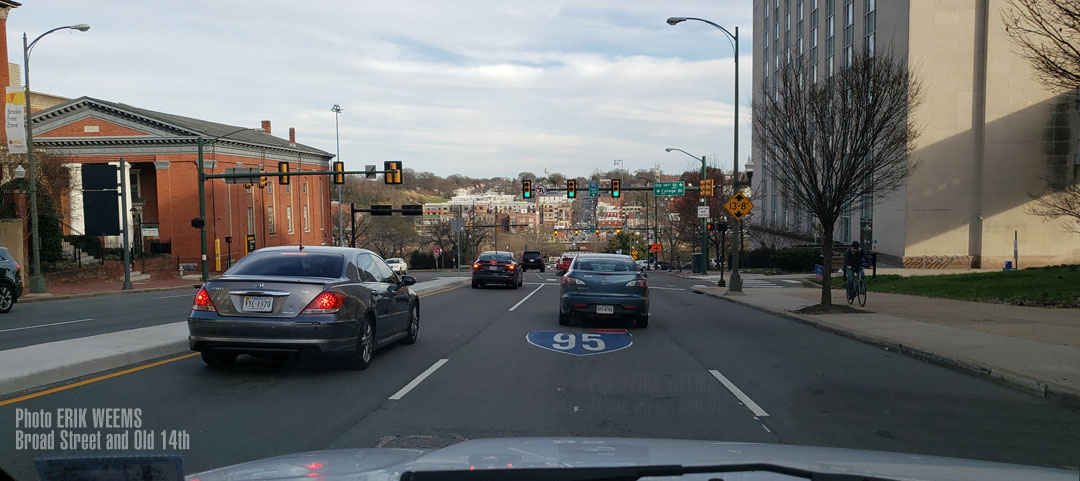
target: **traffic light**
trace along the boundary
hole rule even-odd
[[[345,183],[345,174],[341,173],[333,174],[333,184],[340,185]],[[333,164],[333,171],[338,172],[344,172],[344,165],[343,161],[335,161]]]
[[[576,198],[576,180],[567,180],[567,198],[571,199]]]
[[[621,229],[616,229],[615,233],[617,234],[621,234]]]
[[[402,184],[402,166],[400,161],[385,161],[384,164],[384,184]]]
[[[575,235],[579,235],[580,234],[580,230],[575,230],[574,233],[575,231]]]
[[[532,180],[522,180],[522,195],[524,199],[532,199]]]
[[[556,227],[556,229],[554,229],[554,236],[557,237],[558,237],[559,233],[559,231]]]
[[[700,187],[700,196],[705,197],[710,197],[714,196],[714,181],[711,179],[702,179]]]
[[[290,170],[289,162],[285,161],[278,161],[278,173],[288,173]],[[278,183],[281,185],[289,185],[290,180],[288,175],[278,176]]]
[[[611,198],[619,198],[621,195],[621,179],[611,179]]]
[[[268,180],[268,176],[260,176],[259,184],[259,188],[265,188],[267,184]],[[260,173],[265,173],[265,169],[262,167],[260,167]]]
[[[706,225],[706,230],[709,231],[713,231],[715,230],[714,225],[712,221],[708,221]]]

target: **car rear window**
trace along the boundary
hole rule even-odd
[[[623,259],[614,258],[582,257],[577,260],[573,267],[575,270],[597,272],[637,272],[636,265],[631,261]]]
[[[274,276],[337,278],[341,276],[343,269],[344,259],[343,255],[327,253],[297,252],[267,252],[249,255],[227,272],[228,275]]]
[[[512,256],[508,254],[482,254],[479,258],[480,261],[487,262],[493,260],[500,262],[509,262],[513,260]]]
[[[539,252],[533,251],[528,251],[523,253],[523,259],[525,258],[532,259],[541,258],[542,256],[543,255]]]

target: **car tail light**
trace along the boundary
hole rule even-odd
[[[508,266],[508,270],[512,271],[516,268],[515,267],[513,264],[511,264],[509,265]]]
[[[313,299],[308,305],[303,312],[305,314],[321,314],[337,312],[342,306],[344,301],[345,295],[337,292],[324,291]]]
[[[580,279],[575,278],[567,276],[563,276],[561,279],[561,284],[574,285],[585,285],[584,281]]]
[[[647,287],[647,283],[645,278],[637,280],[631,281],[626,284],[627,287],[640,287],[642,288]]]
[[[192,310],[196,311],[217,312],[216,308],[213,303],[208,293],[205,288],[201,288],[196,295],[193,303]]]
[[[473,265],[473,269],[479,269],[480,267],[481,266],[477,263],[474,263]]]
[[[21,268],[21,267],[16,261],[15,266],[15,272],[18,273],[20,272]]]

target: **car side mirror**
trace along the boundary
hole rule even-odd
[[[648,277],[646,273],[643,271],[642,270],[641,275],[645,278],[647,278]]]
[[[414,277],[410,275],[403,275],[405,276],[401,276],[401,284],[404,286],[411,286],[416,284],[416,281]]]

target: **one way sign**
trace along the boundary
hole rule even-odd
[[[734,195],[724,204],[725,208],[732,216],[736,221],[740,220],[752,210],[754,206],[751,201],[740,192]]]

